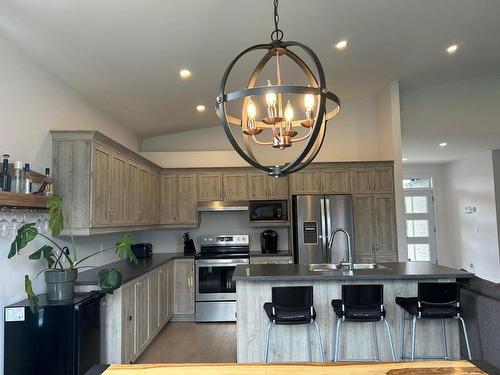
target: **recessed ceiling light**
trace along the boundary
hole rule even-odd
[[[453,44],[446,48],[446,52],[451,55],[457,52],[458,48],[458,45],[457,44]]]
[[[203,105],[198,105],[197,107],[196,105],[196,110],[199,112],[204,112],[206,109],[207,108]]]
[[[447,143],[445,142],[443,142],[438,145],[441,147],[446,147],[447,145]]]
[[[179,74],[182,79],[186,79],[190,78],[192,74],[189,70],[185,69],[181,70],[180,70]]]
[[[402,158],[402,161],[408,161],[408,158]]]
[[[338,50],[344,50],[347,46],[347,40],[342,40],[338,42],[335,46]]]

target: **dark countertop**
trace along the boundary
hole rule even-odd
[[[273,257],[288,256],[292,256],[292,255],[291,251],[285,250],[280,250],[275,254],[263,254],[262,252],[254,251],[256,252],[251,252],[249,253],[250,257]]]
[[[387,268],[346,271],[337,270],[328,272],[310,271],[305,265],[295,264],[251,265],[241,265],[236,268],[233,279],[239,281],[279,281],[322,280],[377,280],[412,279],[439,279],[470,278],[474,276],[473,274],[463,271],[427,262],[402,262],[398,263],[380,263]]]
[[[194,256],[186,256],[182,253],[153,253],[152,257],[145,259],[138,259],[138,264],[133,264],[126,260],[121,260],[101,266],[80,272],[79,273],[76,281],[76,285],[97,285],[96,279],[98,272],[103,269],[110,268],[114,268],[122,274],[122,282],[125,283],[141,276],[156,268],[157,268],[170,261],[176,258],[194,258]]]

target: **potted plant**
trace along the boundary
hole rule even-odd
[[[79,260],[77,256],[76,245],[71,235],[71,252],[68,247],[60,245],[53,239],[37,230],[34,223],[29,223],[24,225],[18,230],[17,235],[12,244],[8,255],[9,259],[16,255],[32,241],[37,237],[41,237],[47,242],[29,256],[30,261],[44,259],[48,265],[34,277],[38,278],[44,272],[47,289],[47,300],[52,301],[61,301],[73,299],[74,286],[77,275],[79,269],[93,267],[81,265],[87,260],[106,251],[115,250],[117,256],[137,264],[137,259],[131,250],[132,240],[128,234],[124,234],[121,240],[112,247],[95,252]],[[49,229],[54,237],[58,236],[63,229],[64,217],[62,209],[62,197],[54,196],[49,199],[47,206],[49,210]],[[97,285],[106,293],[111,293],[122,285],[122,275],[115,268],[101,270],[97,275]],[[31,309],[35,313],[39,307],[39,300],[32,288],[32,282],[29,276],[25,274],[25,291],[28,297]]]

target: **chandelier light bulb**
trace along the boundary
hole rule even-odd
[[[277,97],[276,93],[272,92],[266,94],[266,100],[268,107],[276,107]],[[269,79],[267,85],[270,86],[272,86],[271,81],[270,83]]]
[[[310,94],[306,94],[304,97],[304,102],[305,108],[307,112],[312,111],[313,111],[315,103],[315,100],[314,95]]]
[[[294,115],[294,111],[292,106],[289,100],[288,101],[286,107],[285,106],[284,116],[287,123],[291,123],[293,120]]]
[[[248,119],[253,121],[254,120],[255,120],[257,112],[255,104],[251,98],[249,98],[247,106],[247,111]]]

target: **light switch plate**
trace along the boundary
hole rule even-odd
[[[15,307],[11,308],[6,308],[5,311],[5,322],[9,322],[24,321],[25,319],[25,307]]]

